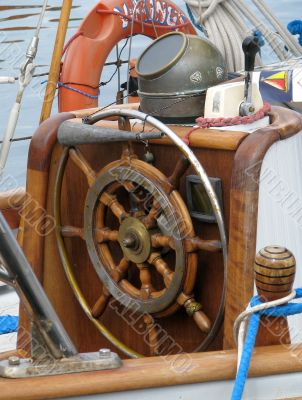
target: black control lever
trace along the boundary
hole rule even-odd
[[[258,36],[254,35],[255,36],[249,36],[245,38],[242,44],[242,48],[245,56],[245,71],[254,71],[255,65],[255,59],[258,52],[260,52],[260,40]]]
[[[259,36],[255,34],[253,36],[249,36],[245,38],[242,44],[242,48],[245,56],[245,71],[246,75],[245,80],[244,101],[240,107],[240,114],[244,116],[245,115],[249,115],[255,112],[255,108],[252,103],[252,73],[255,67],[255,61],[257,53],[260,52],[260,47],[261,45]]]

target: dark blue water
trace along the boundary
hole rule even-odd
[[[0,75],[18,76],[18,70],[25,53],[28,44],[33,34],[41,8],[42,0],[0,0],[0,32],[1,36],[0,51]],[[45,87],[42,83],[46,78],[36,78],[27,89],[24,95],[22,109],[17,130],[16,137],[32,135],[38,124]],[[60,5],[63,1],[55,0],[49,0],[49,7],[43,25],[39,50],[36,60],[37,68],[36,73],[42,73],[48,71],[52,53],[52,49],[56,32],[57,23],[60,13]],[[28,146],[29,142],[22,142],[13,143],[7,165],[6,172],[14,177],[19,185],[25,185],[25,176]],[[302,17],[301,0],[267,0],[267,3],[279,18],[286,24],[293,19]],[[18,86],[14,85],[0,85],[0,92],[1,104],[0,113],[1,127],[0,136],[2,136],[7,120],[9,111],[14,102]],[[96,2],[91,0],[74,0],[68,33],[68,38],[74,34],[81,20]],[[113,100],[116,86],[116,81],[102,89],[101,96],[101,103],[105,104]],[[132,56],[136,58],[150,39],[140,37],[134,38]],[[108,68],[103,71],[102,80],[106,81],[112,73],[112,69]],[[178,0],[177,4],[183,7],[184,3]],[[127,50],[122,58],[127,59]],[[112,61],[115,55],[111,55]],[[56,104],[54,110],[56,113]]]

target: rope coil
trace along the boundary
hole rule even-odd
[[[241,46],[245,37],[251,35],[256,30],[260,32],[273,52],[277,57],[281,61],[287,60],[293,57],[298,57],[302,55],[302,49],[300,45],[273,14],[266,5],[263,0],[250,0],[251,6],[245,0],[184,0],[190,9],[189,16],[193,24],[205,33],[209,40],[217,46],[226,60],[228,70],[232,72],[244,70],[244,59]],[[257,64],[261,65],[261,59],[257,56]],[[255,6],[258,10],[253,10]]]

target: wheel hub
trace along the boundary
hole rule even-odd
[[[151,248],[151,244],[150,235],[147,229],[139,219],[133,217],[129,217],[124,220],[120,226],[118,236],[118,240],[123,252],[125,257],[129,260],[136,263],[142,263],[146,261],[150,254]]]

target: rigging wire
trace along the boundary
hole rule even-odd
[[[139,0],[134,7],[131,22],[131,29],[129,45],[128,57],[128,61],[127,80],[127,94],[128,94],[127,98],[128,98],[130,89],[130,63],[131,59],[132,41],[134,28],[134,24],[136,12],[138,8],[144,0]],[[144,31],[144,27],[143,22],[142,13],[140,13],[142,28],[142,34]]]
[[[128,43],[129,39],[130,38],[127,38],[121,49],[119,51],[117,55],[117,60],[112,62],[108,62],[103,65],[106,66],[111,66],[115,65],[116,67],[113,73],[109,79],[105,82],[100,82],[99,86],[97,87],[104,86],[110,83],[122,64],[128,64],[128,60],[121,60],[121,58],[122,54]],[[33,136],[24,136],[26,137],[15,138],[11,138],[9,141],[10,143],[15,142],[31,140]],[[50,73],[46,72],[44,73],[38,74],[34,74],[33,77],[39,77],[46,76]],[[106,108],[117,103],[115,101],[109,104],[108,104],[99,110],[97,111],[101,111]],[[87,85],[79,83],[69,82],[66,84],[75,84],[81,86],[87,86]],[[129,95],[125,95],[124,98],[126,98],[136,93],[132,91]],[[19,76],[14,79],[19,80]],[[0,140],[0,144],[4,143]],[[120,82],[119,84],[119,89],[120,87]],[[45,83],[45,80],[44,82],[41,83]],[[118,46],[117,49],[118,51]]]
[[[17,138],[13,138],[9,141],[11,142],[15,142],[24,141],[32,139],[32,136],[26,136],[24,137]],[[0,144],[4,143],[2,142],[4,141],[0,141]]]
[[[117,91],[121,90],[120,89],[121,82],[120,65],[118,62],[119,56],[119,46],[117,43],[115,47],[116,50],[117,64],[116,64],[118,69],[117,74],[118,72],[117,89],[118,87]]]
[[[37,25],[35,33],[27,49],[24,62],[20,65],[20,74],[18,79],[19,83],[19,88],[17,93],[15,102],[11,109],[8,120],[7,125],[3,137],[0,153],[0,177],[4,170],[7,160],[11,144],[13,138],[15,133],[21,107],[22,98],[25,90],[31,81],[33,77],[35,69],[34,61],[37,53],[39,41],[39,35],[45,13],[47,8],[48,0],[44,0],[42,8]]]
[[[125,43],[121,49],[115,62],[109,62],[104,64],[104,66],[115,65],[116,67],[114,71],[108,80],[104,82],[102,81],[97,85],[99,86],[92,86],[90,85],[77,82],[58,82],[58,87],[63,87],[67,89],[71,90],[88,97],[93,99],[97,99],[99,95],[99,93],[96,95],[92,95],[83,91],[69,86],[70,85],[72,85],[85,86],[95,90],[95,89],[99,89],[100,87],[105,86],[112,81],[112,80],[118,71],[119,74],[119,69],[122,64],[127,63],[129,62],[121,60],[121,58],[123,51],[127,45],[128,41],[129,38],[127,38]]]
[[[47,7],[48,3],[48,0],[44,0],[44,2],[42,8],[37,25],[35,32],[35,36],[38,37],[40,37],[39,36],[43,21]]]
[[[102,86],[104,86],[111,82],[113,78],[116,74],[118,71],[118,75],[120,74],[119,70],[121,63],[121,59],[120,61],[123,52],[127,45],[129,40],[129,36],[126,40],[117,56],[117,61],[113,64],[116,65],[116,69],[115,70],[109,79],[105,82],[100,82],[99,87]],[[127,61],[123,61],[122,63],[128,63],[128,59]],[[119,85],[119,91],[120,89],[120,83]],[[118,45],[117,47],[117,52],[118,50]],[[119,79],[120,81],[120,76]],[[105,63],[104,65],[106,65]]]
[[[131,26],[130,40],[129,45],[128,60],[127,81],[127,92],[128,96],[127,97],[129,96],[130,86],[130,64],[131,58],[132,42],[134,26],[134,22],[137,22],[136,18],[135,20],[137,9],[139,9],[139,13],[141,21],[142,30],[142,34],[144,34],[144,24],[142,12],[141,8],[141,3],[145,4],[145,0],[139,0],[136,4],[134,8],[132,13]],[[150,18],[149,12],[151,11],[146,6],[143,10],[147,12],[148,19],[151,19],[153,28],[155,35],[157,39],[158,35],[156,27],[154,22],[154,18]]]

